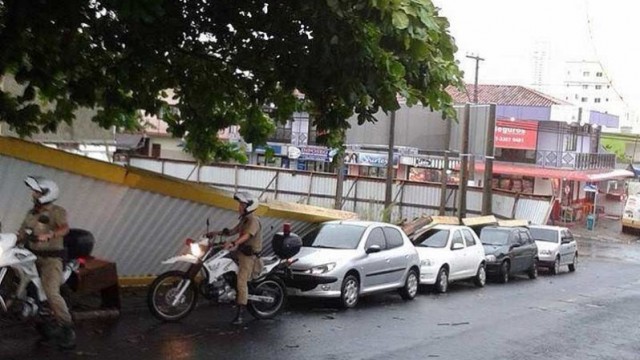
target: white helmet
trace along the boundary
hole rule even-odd
[[[258,208],[259,204],[259,201],[251,194],[247,192],[239,192],[234,194],[234,199],[237,201],[246,205],[245,214],[243,215],[246,215],[254,211]]]
[[[58,199],[59,193],[59,189],[57,185],[54,181],[47,179],[43,177],[35,176],[28,176],[24,181],[27,186],[34,191],[38,192],[43,195],[37,199],[37,202],[42,205],[50,203]]]

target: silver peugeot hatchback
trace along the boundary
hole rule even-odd
[[[419,260],[417,251],[403,231],[399,227],[386,223],[349,220],[350,221],[332,221],[321,224],[319,228],[303,239],[303,247],[296,257],[298,260],[291,266],[292,276],[287,282],[289,295],[339,299],[341,305],[347,309],[356,306],[360,296],[383,291],[398,290],[403,299],[410,300],[416,296],[418,290],[419,274]]]

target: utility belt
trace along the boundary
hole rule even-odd
[[[252,246],[243,244],[238,249],[239,252],[246,256],[256,256],[256,257],[260,255],[260,251],[256,252],[256,250],[255,252]]]
[[[26,248],[30,250],[33,254],[40,258],[59,258],[63,260],[67,258],[67,251],[64,249],[41,250],[37,250],[33,249],[29,245],[29,243],[27,243]]]

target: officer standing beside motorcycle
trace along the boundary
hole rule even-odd
[[[18,233],[19,241],[24,243],[37,257],[36,263],[42,282],[43,288],[48,300],[49,305],[57,324],[45,324],[45,340],[55,340],[60,348],[73,348],[75,344],[75,335],[72,319],[65,301],[60,292],[63,277],[64,237],[69,231],[66,212],[65,208],[52,204],[59,197],[59,189],[56,183],[46,178],[34,176],[29,176],[23,181],[32,191],[33,207],[27,214]]]
[[[237,276],[237,313],[235,318],[232,323],[235,325],[242,325],[245,308],[248,302],[248,283],[251,279],[254,273],[258,273],[262,268],[262,263],[258,255],[262,250],[262,246],[261,225],[259,219],[253,212],[258,208],[259,201],[249,193],[245,192],[234,193],[234,198],[238,203],[238,211],[240,215],[240,222],[233,228],[220,231],[208,232],[207,237],[211,238],[219,234],[230,236],[238,234],[239,236],[236,240],[225,244],[225,248],[231,251],[237,256],[239,269]]]

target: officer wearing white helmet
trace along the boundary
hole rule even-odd
[[[248,301],[248,283],[251,279],[254,273],[258,273],[262,268],[262,263],[258,255],[262,250],[261,224],[254,212],[259,207],[259,201],[252,194],[245,192],[234,193],[234,198],[238,203],[238,211],[240,215],[240,222],[232,229],[225,229],[221,231],[215,231],[207,234],[208,238],[219,234],[230,236],[238,234],[237,240],[225,243],[225,248],[234,252],[238,259],[239,270],[237,276],[237,314],[232,324],[241,325],[243,322],[244,311]]]
[[[62,348],[71,348],[75,346],[75,336],[72,319],[64,299],[60,294],[63,274],[64,242],[63,238],[69,231],[66,210],[52,203],[58,199],[59,189],[56,183],[46,178],[35,176],[28,176],[24,181],[27,187],[32,190],[33,207],[27,214],[18,233],[19,240],[25,244],[37,257],[36,263],[55,323],[44,323],[43,341],[47,342],[52,341]]]

